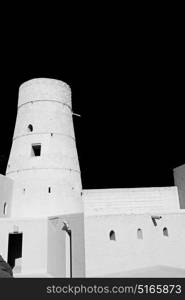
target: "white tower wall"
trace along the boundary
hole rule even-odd
[[[28,81],[21,85],[19,92],[18,110],[11,151],[7,168],[6,175],[14,180],[14,188],[11,213],[11,217],[36,217],[70,213],[78,213],[83,211],[81,195],[81,178],[77,152],[76,147],[71,108],[71,94],[70,87],[61,81],[52,79],[39,78]],[[34,153],[33,147],[37,147],[37,154]],[[38,155],[38,147],[40,147],[40,152]]]

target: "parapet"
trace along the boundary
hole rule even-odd
[[[70,107],[71,109],[71,90],[69,86],[64,82],[59,80],[47,78],[37,78],[26,81],[22,84],[19,89],[19,94],[18,107],[19,107],[27,103],[30,103],[36,101],[55,101],[60,102]]]
[[[173,187],[167,187],[133,188],[113,189],[83,190],[83,198],[85,213],[86,216],[95,215],[109,215],[113,214],[116,215],[121,213],[126,214],[139,214],[150,213],[154,214],[157,213],[177,212],[180,210],[179,205],[179,199],[178,194],[177,187],[171,186]]]

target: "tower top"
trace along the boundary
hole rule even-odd
[[[37,101],[43,101],[41,100],[48,101],[46,100],[60,102],[70,107],[71,109],[71,90],[69,86],[64,82],[56,79],[44,78],[37,78],[26,81],[22,84],[19,89],[19,96],[18,107],[19,107],[27,103]]]

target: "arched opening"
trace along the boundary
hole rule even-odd
[[[142,229],[139,228],[137,231],[137,238],[139,239],[143,239],[143,234]]]
[[[33,127],[32,124],[29,124],[28,127],[28,132],[32,132],[33,131]]]
[[[165,236],[169,236],[168,231],[168,230],[165,226],[163,229],[163,235]]]
[[[110,240],[114,240],[115,242],[116,238],[115,233],[112,229],[109,234]]]

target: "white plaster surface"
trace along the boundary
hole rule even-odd
[[[84,214],[82,213],[80,214],[72,214],[60,216],[50,217],[49,220],[58,232],[61,232],[61,228],[64,226],[63,222],[66,222],[71,230],[72,238],[72,276],[75,277],[85,277],[85,247],[84,220]],[[64,260],[66,272],[66,277],[69,277],[69,265],[66,269],[66,265],[69,260],[69,252],[66,257],[66,251],[69,251],[69,244],[65,245],[65,255],[66,260]],[[65,243],[68,239],[64,239]]]
[[[178,189],[179,197],[180,207],[183,209],[185,209],[185,164],[183,165],[182,165],[178,167],[173,170],[174,174],[174,179],[175,185],[176,185]]]
[[[19,99],[18,106],[19,106],[31,101],[44,100],[52,100],[57,101],[68,104],[70,107],[71,105],[71,90],[69,86],[66,83],[59,80],[47,78],[36,78],[27,81],[23,83],[20,87],[19,92]]]
[[[77,151],[76,147],[71,108],[71,91],[68,85],[58,80],[51,79],[38,78],[29,81],[20,86],[19,92],[18,111],[12,145],[8,164],[6,172],[6,176],[14,180],[14,186],[11,211],[11,217],[40,217],[68,213],[78,213],[83,211],[83,205],[81,197],[81,177]],[[40,156],[33,156],[32,145],[41,143],[41,152]],[[28,127],[31,124],[34,130],[30,131]],[[50,187],[51,193],[47,192]]]
[[[107,189],[83,190],[83,199],[85,215],[99,215],[103,214],[136,213],[143,213],[168,212],[179,211],[179,201],[177,187],[152,187],[150,188],[135,188],[113,189]]]
[[[185,209],[185,180],[185,165],[174,169],[175,187],[163,187],[116,189],[82,190],[80,169],[76,147],[71,108],[71,91],[68,85],[58,80],[43,78],[38,78],[23,83],[19,90],[18,110],[12,146],[6,173],[7,177],[0,175],[0,254],[7,260],[9,234],[17,231],[23,233],[22,258],[18,258],[14,271],[14,277],[69,277],[71,260],[70,253],[70,239],[66,232],[62,230],[65,221],[71,230],[72,246],[72,277],[175,277],[180,276],[185,277]],[[33,156],[32,144],[41,144],[41,156]],[[115,240],[110,240],[110,233],[113,229],[115,233]],[[4,203],[7,203],[7,214],[3,215]],[[142,231],[142,239],[138,239],[138,229]],[[168,231],[168,236],[164,236],[163,231],[166,227]],[[156,226],[152,220],[153,215],[157,217]],[[28,127],[31,123],[34,128],[31,132]]]
[[[106,277],[114,277],[125,278],[123,277],[130,278],[176,278],[185,278],[185,269],[180,268],[176,268],[165,266],[160,266],[148,267],[140,269],[135,269],[130,271],[124,272],[107,274]]]
[[[15,226],[21,234],[23,233],[22,258],[22,262],[21,271],[23,273],[45,273],[47,270],[47,219],[38,219],[33,221],[32,219],[23,219],[5,218],[0,220],[0,253],[6,261],[8,257],[8,241],[9,233],[13,233]]]
[[[72,214],[70,215],[56,216],[48,218],[39,218],[35,219],[31,218],[0,218],[0,253],[6,261],[8,257],[8,243],[9,233],[14,233],[15,227],[18,232],[23,234],[22,249],[22,258],[17,260],[17,267],[14,268],[14,277],[69,277],[69,272],[70,266],[65,264],[70,262],[70,248],[68,243],[66,246],[66,232],[62,230],[63,224],[64,221],[68,223],[72,232],[72,273],[74,277],[85,277],[85,262],[84,229],[84,219],[83,214]]]
[[[12,204],[12,200],[13,186],[13,180],[7,177],[0,174],[0,218],[6,218],[10,216],[10,212]],[[6,213],[4,215],[4,205],[6,205],[6,207],[5,211]]]
[[[110,215],[85,216],[85,237],[86,269],[86,277],[110,277],[110,274],[122,274],[129,271],[146,268],[152,268],[158,266],[167,266],[171,268],[175,268],[185,269],[185,261],[184,257],[185,249],[185,211],[182,210],[177,213],[163,213],[161,219],[157,221],[157,226],[154,226],[150,214]],[[109,239],[109,234],[111,230],[115,230],[116,240],[114,241]],[[137,238],[137,230],[139,227],[143,232],[143,239],[141,240]],[[167,227],[169,235],[168,237],[163,235],[163,227]],[[172,278],[173,276],[171,272],[169,274]]]

